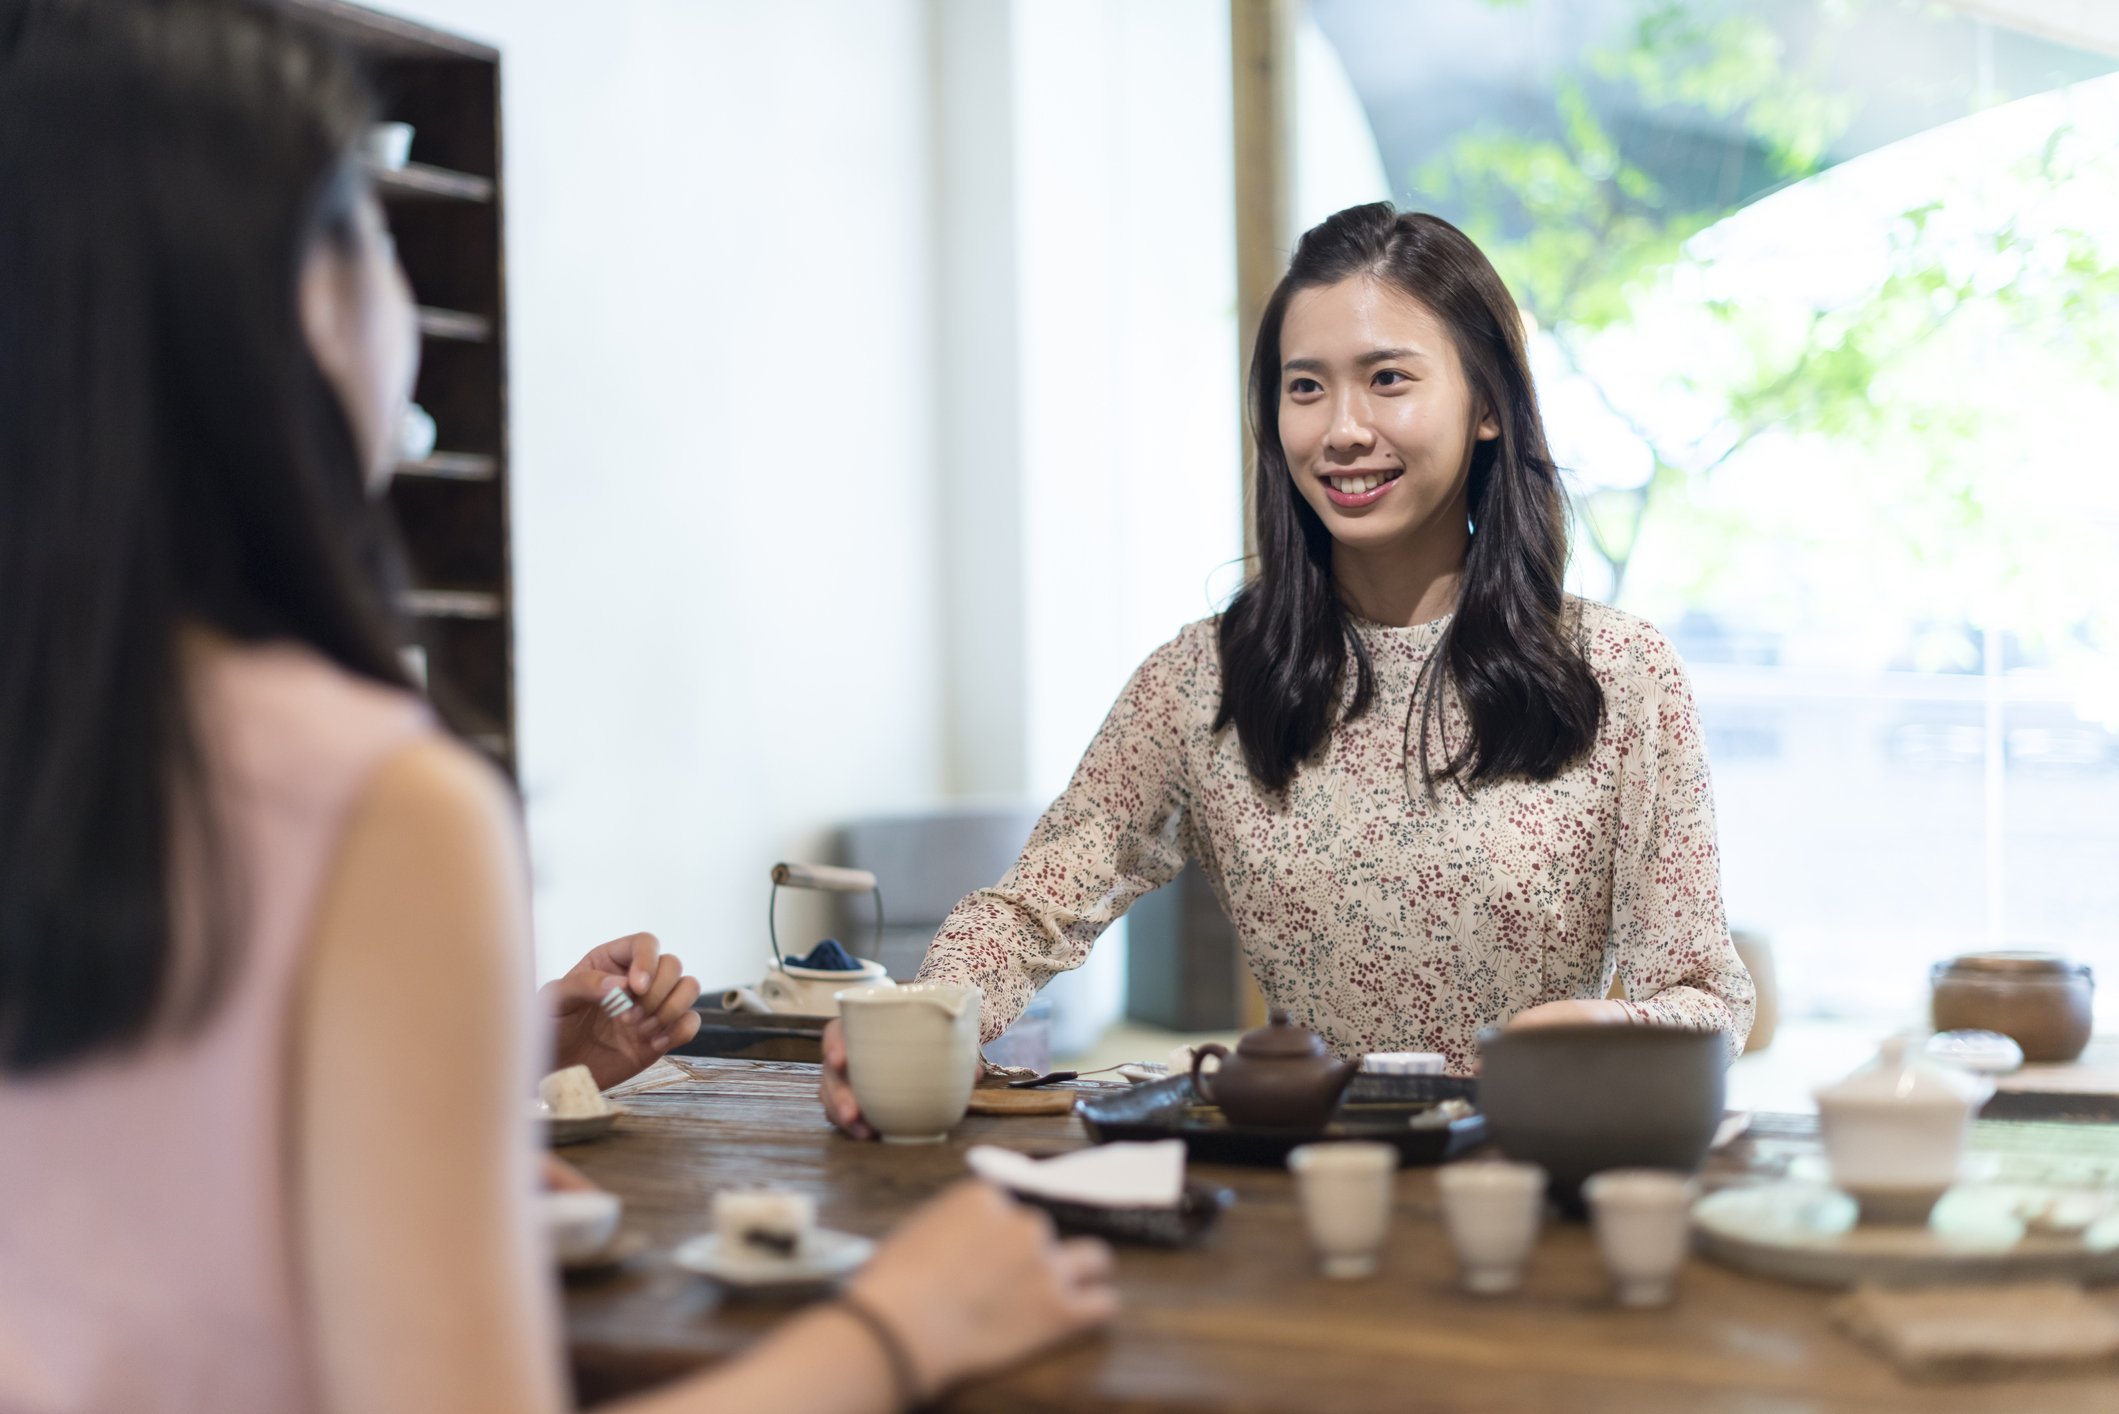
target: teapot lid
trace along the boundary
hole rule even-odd
[[[1325,1050],[1324,1041],[1315,1032],[1294,1024],[1288,1011],[1277,1007],[1270,1010],[1268,1026],[1245,1033],[1238,1044],[1237,1054],[1248,1058],[1281,1059],[1300,1058],[1321,1055]]]
[[[1992,1082],[1957,1066],[1927,1059],[1904,1034],[1886,1038],[1874,1060],[1841,1080],[1816,1092],[1819,1102],[1842,1101],[1929,1105],[1942,1104],[1970,1109],[1984,1103],[1992,1094]]]

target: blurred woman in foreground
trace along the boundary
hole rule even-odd
[[[359,86],[327,53],[256,6],[195,0],[0,5],[0,752],[0,1407],[12,1411],[554,1411],[566,1404],[554,1280],[532,1216],[537,1154],[524,1101],[536,1067],[522,855],[512,802],[494,773],[439,731],[405,680],[389,633],[375,498],[417,363],[415,308],[353,151],[367,117]],[[883,1410],[924,1397],[1109,1315],[1106,1250],[1054,1241],[1042,1221],[985,1188],[963,1187],[916,1215],[839,1300],[793,1318],[742,1361],[629,1406],[644,1409]]]

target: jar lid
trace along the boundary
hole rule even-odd
[[[2063,955],[2049,952],[2022,950],[2001,950],[1961,955],[1945,963],[1947,970],[2019,977],[2032,976],[2067,976],[2079,971],[2079,965]]]
[[[1274,1008],[1269,1014],[1269,1026],[1251,1031],[1242,1037],[1237,1048],[1238,1054],[1247,1057],[1273,1059],[1299,1058],[1323,1054],[1324,1042],[1314,1031],[1294,1024],[1286,1009]]]

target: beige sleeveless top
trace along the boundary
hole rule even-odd
[[[294,1149],[292,1031],[312,914],[350,809],[383,761],[433,726],[416,698],[351,677],[306,648],[277,645],[226,649],[207,659],[196,680],[202,736],[242,900],[241,967],[221,1006],[196,1036],[27,1081],[0,1078],[0,1412],[130,1411],[134,1414],[293,1414],[318,1407],[297,1259],[290,1160]]]

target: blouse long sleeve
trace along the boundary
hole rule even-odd
[[[920,979],[973,983],[983,991],[982,1040],[992,1040],[1018,1017],[1049,978],[1083,964],[1096,938],[1140,897],[1177,875],[1187,859],[1184,759],[1185,703],[1180,691],[1198,674],[1198,654],[1188,642],[1196,627],[1150,655],[1131,678],[1081,760],[1067,788],[1040,818],[1014,867],[997,885],[976,891],[957,905],[941,926],[919,970]]]
[[[1612,895],[1612,924],[1619,978],[1625,983],[1628,1009],[1641,1021],[1724,1031],[1732,1056],[1741,1053],[1755,1014],[1755,988],[1729,937],[1723,906],[1711,784],[1698,709],[1676,651],[1650,629],[1641,645],[1645,687],[1623,751]]]

